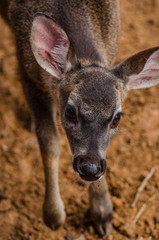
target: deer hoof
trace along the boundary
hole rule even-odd
[[[99,196],[93,199],[91,199],[91,206],[90,210],[91,218],[93,221],[95,229],[99,234],[101,236],[105,236],[109,235],[111,231],[112,221],[112,209],[113,209],[111,201],[108,194],[104,195],[106,196]]]
[[[109,222],[107,218],[103,223],[103,221],[99,222],[101,221],[95,222],[94,223],[95,229],[98,233],[100,236],[108,236],[111,232],[111,230],[112,224],[110,220]]]
[[[44,203],[43,208],[43,218],[46,225],[53,230],[55,230],[59,228],[60,226],[64,224],[66,216],[66,212],[65,214],[63,203],[62,202],[62,207],[60,208],[56,208],[53,206],[47,205],[49,204]]]

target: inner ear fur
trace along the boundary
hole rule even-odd
[[[128,58],[128,59],[114,67],[112,70],[112,73],[119,78],[125,80],[127,80],[128,77],[132,75],[140,73],[144,67],[148,59],[155,51],[159,50],[159,46],[153,48],[147,49],[136,54]]]
[[[31,29],[30,40],[31,45],[33,53],[37,61],[42,68],[53,76],[59,79],[64,76],[67,72],[71,70],[76,61],[75,54],[72,47],[69,39],[66,33],[62,27],[56,22],[51,18],[45,14],[37,13],[34,17],[34,18]]]

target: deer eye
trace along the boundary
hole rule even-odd
[[[77,119],[76,110],[75,108],[69,105],[67,105],[65,111],[65,118],[69,121],[73,123],[76,123]]]
[[[114,129],[115,128],[118,126],[120,119],[121,115],[123,115],[123,113],[119,112],[121,113],[116,114],[110,126],[110,128]]]

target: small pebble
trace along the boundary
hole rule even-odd
[[[86,239],[82,234],[80,237],[75,240],[86,240]]]
[[[8,151],[8,149],[7,145],[3,144],[2,143],[1,147],[4,152]]]
[[[159,223],[159,215],[155,217],[155,222],[156,224]]]
[[[107,240],[113,240],[113,236],[110,234],[111,235],[107,236]]]
[[[114,219],[113,221],[113,225],[117,228],[119,228],[121,226],[121,222],[117,219]]]
[[[65,236],[65,239],[68,240],[73,240],[73,234],[69,234]]]
[[[12,202],[8,199],[2,199],[0,205],[0,212],[5,212],[10,210],[12,206],[11,203]]]
[[[112,201],[115,207],[117,208],[121,208],[123,205],[122,200],[114,196],[112,197]]]
[[[93,235],[94,234],[94,230],[93,226],[89,226],[89,233]]]

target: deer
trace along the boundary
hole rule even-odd
[[[72,167],[82,180],[89,183],[90,212],[95,228],[100,235],[108,235],[111,230],[113,208],[106,180],[104,176],[106,168],[106,155],[107,149],[118,128],[119,123],[122,116],[122,103],[129,90],[136,89],[148,88],[159,84],[159,47],[154,47],[135,54],[117,65],[113,65],[118,49],[118,43],[120,32],[120,5],[119,0],[40,0],[6,0],[0,0],[0,11],[2,16],[10,26],[15,37],[17,57],[24,91],[35,125],[35,130],[38,141],[43,162],[45,179],[45,194],[43,206],[43,218],[47,226],[54,230],[64,224],[66,216],[64,205],[60,195],[58,179],[58,172],[60,149],[59,133],[56,122],[56,114],[59,112],[62,125],[66,133],[72,153]]]

